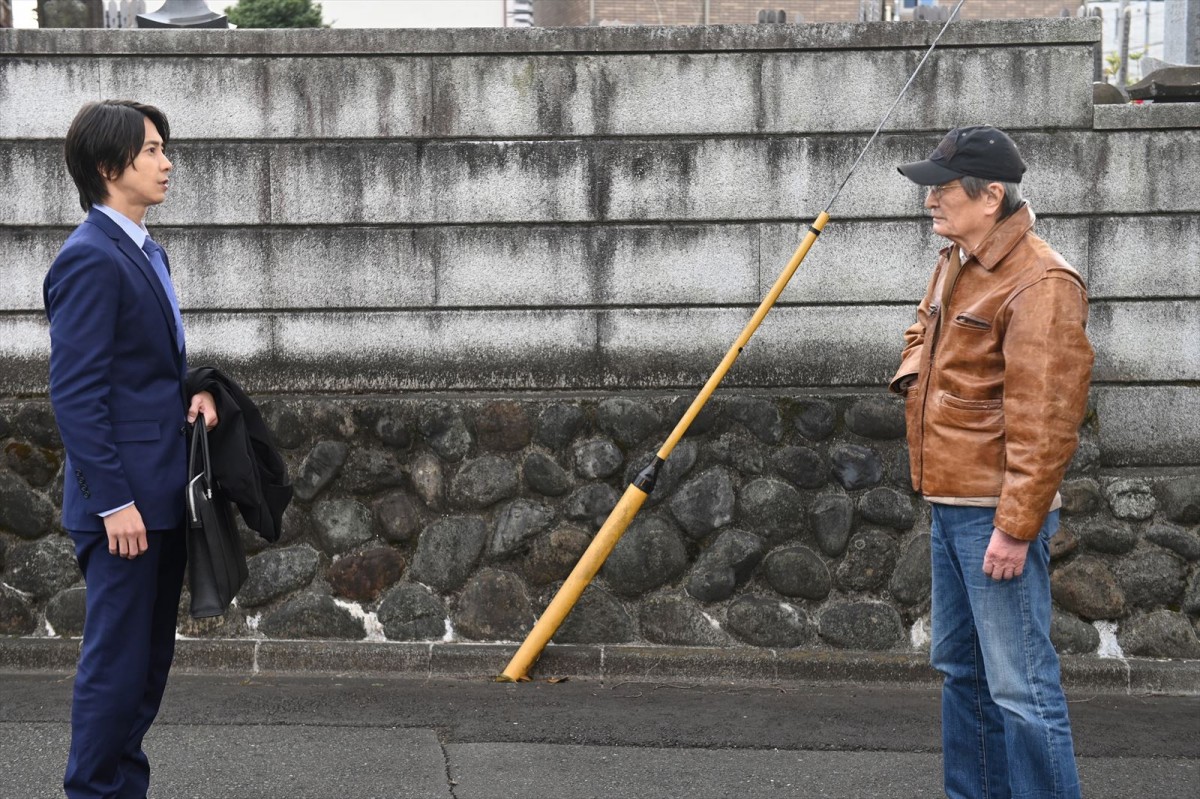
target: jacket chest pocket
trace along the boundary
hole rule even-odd
[[[980,315],[970,312],[965,311],[957,313],[954,317],[953,322],[957,327],[981,331],[989,331],[993,328],[990,320]]]

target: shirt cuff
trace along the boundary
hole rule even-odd
[[[130,502],[125,504],[107,511],[99,513],[98,515],[103,518],[107,517],[120,511],[130,507],[134,505],[134,502]]]

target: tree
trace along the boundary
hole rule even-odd
[[[310,28],[327,27],[322,22],[322,9],[320,4],[311,0],[240,0],[236,5],[225,9],[228,20],[239,28]]]

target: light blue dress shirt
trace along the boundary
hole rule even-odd
[[[113,220],[131,239],[140,251],[144,245],[146,239],[149,235],[144,225],[133,221],[119,212],[103,204],[97,204],[92,206]]]
[[[150,236],[144,225],[134,222],[119,212],[103,204],[97,204],[93,207],[113,220],[132,241],[150,264],[154,266],[143,249],[146,239]],[[103,518],[135,505],[131,502],[126,504],[98,514]],[[163,285],[173,303],[176,302],[173,287],[169,285]]]

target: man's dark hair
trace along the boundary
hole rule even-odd
[[[169,139],[169,126],[165,114],[156,107],[127,100],[106,100],[86,104],[78,113],[70,126],[65,143],[65,158],[69,172],[78,190],[80,205],[86,212],[94,205],[104,202],[107,196],[104,176],[114,179],[132,164],[146,142],[144,120],[148,118],[154,124],[166,145]]]

